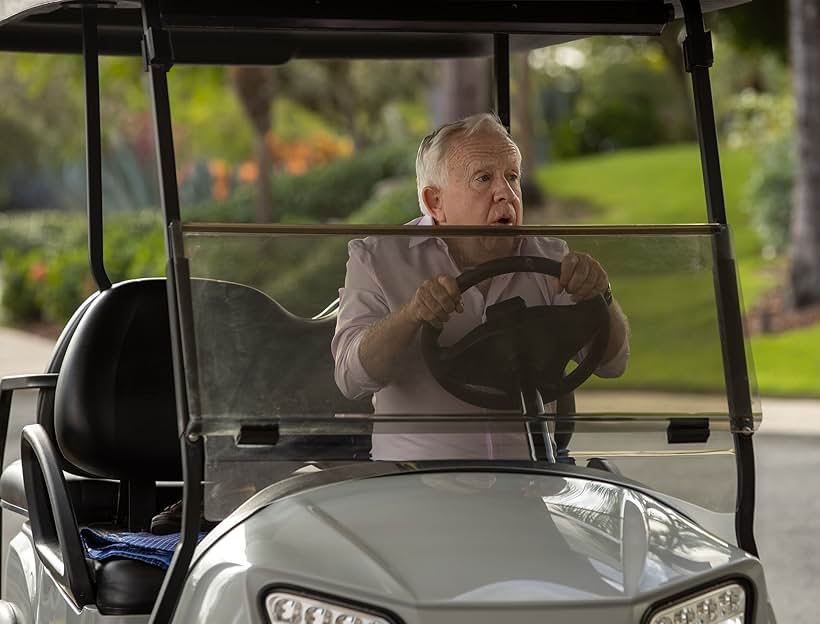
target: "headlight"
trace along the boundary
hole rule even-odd
[[[293,593],[277,591],[268,595],[265,599],[265,607],[270,621],[275,624],[393,624],[382,616],[326,601],[322,599],[309,597]]]
[[[745,624],[746,593],[742,586],[736,583],[731,583],[696,595],[654,612],[648,620],[648,624]]]

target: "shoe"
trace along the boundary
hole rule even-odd
[[[157,535],[164,535],[181,532],[182,528],[182,511],[183,505],[181,500],[164,508],[163,511],[155,515],[151,520],[150,533]],[[200,517],[200,532],[207,532],[214,528],[219,522],[208,521],[204,517]]]
[[[164,535],[181,532],[182,510],[182,501],[180,500],[166,507],[152,518],[150,528],[151,533],[157,535]]]

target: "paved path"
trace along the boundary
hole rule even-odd
[[[43,372],[49,360],[54,343],[54,341],[32,334],[9,328],[0,327],[0,377],[11,375],[38,373]]]

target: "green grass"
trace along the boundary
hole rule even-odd
[[[576,159],[543,167],[535,174],[540,186],[552,197],[571,207],[578,207],[577,216],[570,221],[607,224],[695,223],[708,221],[697,145],[677,145],[642,150],[633,150]],[[626,277],[625,283],[616,285],[631,322],[633,355],[628,374],[617,383],[629,386],[663,389],[722,390],[721,361],[715,359],[715,333],[708,328],[714,324],[713,298],[701,289],[696,291],[668,283],[638,284]],[[820,396],[820,326],[752,339],[752,351],[761,394],[783,396]],[[755,161],[753,152],[722,149],[721,158],[726,205],[738,263],[743,301],[747,310],[777,282],[773,264],[760,258],[760,243],[742,204],[746,181]]]

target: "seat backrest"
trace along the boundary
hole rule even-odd
[[[54,430],[57,443],[66,460],[79,471],[101,477],[128,480],[181,480],[181,469],[166,288],[163,277],[122,282],[99,294],[89,305],[76,327],[65,352],[55,393]],[[241,284],[196,278],[191,283],[196,334],[198,385],[197,400],[210,414],[268,417],[277,414],[372,412],[370,401],[348,401],[335,385],[330,341],[335,330],[335,315],[316,320],[295,317],[262,292]]]
[[[57,339],[48,364],[44,372],[59,374],[67,348],[80,321],[93,300],[98,296],[100,292],[94,292],[76,310],[68,321]],[[55,388],[44,388],[39,391],[36,412],[36,423],[42,425],[52,441],[56,441],[54,430],[54,410]],[[61,463],[64,470],[75,471],[75,467],[71,466],[60,456],[58,459]]]
[[[169,320],[165,279],[151,278],[119,283],[99,294],[88,306],[69,341],[62,363],[55,392],[54,429],[56,440],[65,459],[82,472],[112,479],[179,480],[182,476],[177,426]]]

